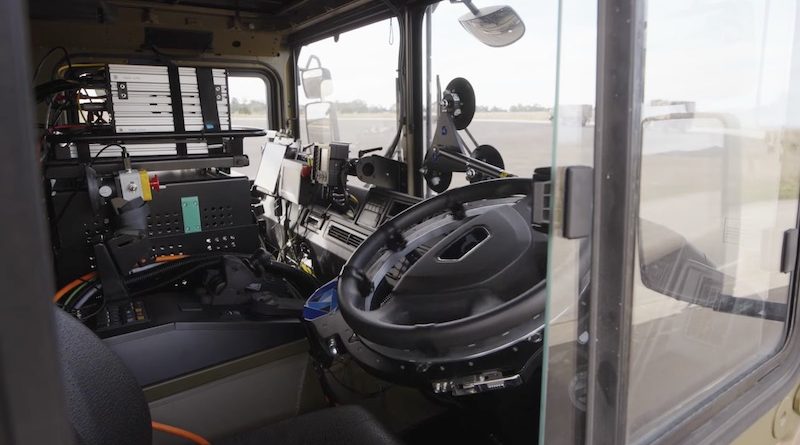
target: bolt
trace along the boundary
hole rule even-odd
[[[436,186],[441,182],[441,180],[438,176],[436,177],[432,177],[430,181],[431,183],[431,185]]]
[[[333,356],[337,356],[338,355],[338,351],[337,344],[335,338],[330,338],[328,341],[328,349],[329,353]]]
[[[127,187],[128,190],[132,192],[133,192],[137,191],[138,187],[136,183],[134,182],[130,182]]]

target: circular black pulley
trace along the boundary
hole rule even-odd
[[[430,189],[437,193],[441,193],[447,190],[452,181],[452,172],[444,172],[431,168],[427,168],[423,176]]]
[[[501,169],[505,169],[504,161],[501,155],[497,149],[490,145],[485,144],[477,147],[472,153],[472,157]],[[488,179],[490,178],[480,173],[476,173],[468,177],[469,182],[474,183]]]
[[[474,89],[466,79],[459,77],[452,80],[447,86],[445,90],[444,99],[449,100],[458,99],[452,104],[453,120],[455,125],[458,130],[463,130],[467,128],[471,122],[474,116],[476,107],[476,101]]]

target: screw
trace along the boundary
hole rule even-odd
[[[134,182],[130,182],[127,187],[128,190],[132,192],[135,192],[138,188],[137,184]]]
[[[338,354],[338,350],[335,338],[330,338],[328,341],[328,349],[331,355],[333,356],[337,356]]]

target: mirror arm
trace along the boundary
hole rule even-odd
[[[319,58],[315,55],[311,55],[308,59],[305,68],[305,70],[309,70],[312,60],[316,60],[317,64],[317,68],[322,68],[321,62]]]
[[[472,0],[460,0],[459,2],[465,5],[471,11],[473,15],[478,16],[479,14],[479,10],[472,2]]]

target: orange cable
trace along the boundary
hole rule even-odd
[[[186,439],[198,445],[210,445],[210,442],[202,437],[192,432],[176,427],[157,422],[155,421],[151,421],[153,430],[161,431],[172,435]]]
[[[173,254],[175,255],[170,255],[158,256],[155,258],[155,262],[159,263],[177,260],[189,257],[189,255],[183,254]]]
[[[56,292],[53,298],[53,302],[57,302],[68,292],[83,283],[95,277],[96,273],[95,272],[91,272],[84,275],[77,279],[73,280]]]
[[[57,302],[67,293],[81,284],[95,277],[97,273],[93,272],[90,272],[70,282],[56,292],[53,298],[53,302]],[[190,255],[177,255],[157,256],[154,262],[159,263],[177,260],[185,258]]]

